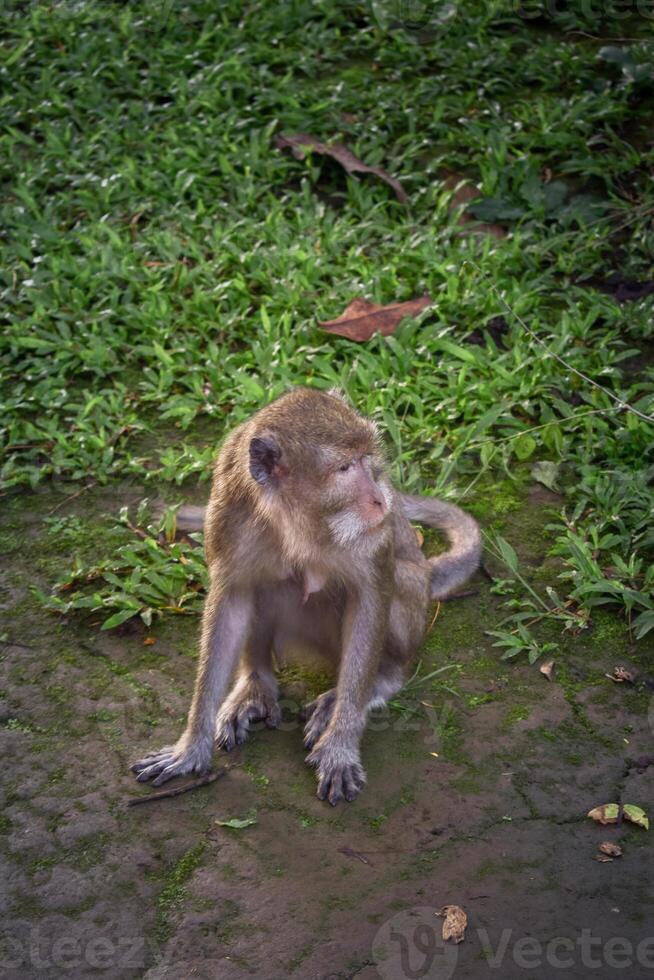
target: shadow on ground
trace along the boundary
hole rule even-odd
[[[614,801],[651,807],[654,767],[640,771],[633,761],[652,750],[650,698],[646,687],[614,684],[603,675],[619,662],[637,666],[643,677],[651,647],[629,648],[622,625],[603,613],[586,636],[567,639],[551,684],[535,668],[503,664],[483,631],[498,621],[498,601],[480,576],[477,596],[444,606],[425,644],[422,671],[453,663],[431,686],[412,690],[385,714],[375,716],[362,746],[369,784],[358,802],[334,810],[315,799],[313,774],[304,765],[300,726],[289,709],[281,732],[255,731],[249,743],[231,757],[238,766],[215,784],[178,798],[127,809],[127,799],[144,792],[129,772],[129,760],[178,736],[193,683],[197,620],[178,620],[155,628],[156,644],[144,647],[141,628],[107,634],[77,620],[66,622],[43,612],[30,593],[31,585],[50,586],[68,558],[46,540],[43,518],[64,496],[51,490],[5,502],[1,716],[4,765],[2,827],[3,976],[13,977],[210,978],[355,978],[530,978],[628,975],[630,979],[654,974],[651,849],[646,831],[631,825],[600,827],[585,817],[591,806]],[[548,500],[539,495],[513,513],[506,531],[533,577],[544,566],[546,545],[541,536]],[[462,945],[443,947],[436,910],[447,904],[462,905],[469,918]],[[313,696],[321,680],[307,671],[286,670],[282,678],[287,707]],[[118,506],[99,490],[66,505],[87,519]],[[595,860],[600,841],[621,842],[625,856],[607,864]],[[256,823],[238,832],[215,822],[256,812]]]

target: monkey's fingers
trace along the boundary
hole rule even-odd
[[[159,775],[162,771],[167,769],[174,760],[174,756],[171,755],[151,764],[140,771],[137,777],[137,781],[142,782],[146,782]]]
[[[132,764],[130,768],[133,772],[139,773],[164,757],[172,757],[174,753],[174,746],[167,746],[159,750],[149,753],[141,759]]]
[[[344,762],[331,761],[323,749],[319,746],[305,760],[308,764],[315,765],[317,769],[318,781],[317,795],[320,800],[328,800],[333,807],[343,800],[351,801],[355,799],[366,781],[366,777],[363,768],[358,761]]]
[[[192,767],[190,768],[177,761],[164,768],[157,777],[152,780],[152,785],[155,787],[161,786],[170,779],[175,776],[185,774],[194,771]]]
[[[359,793],[365,782],[365,776],[361,767],[357,765],[348,765],[341,768],[330,771],[320,776],[317,793],[319,799],[328,801],[333,806],[344,800],[350,802],[354,800]]]

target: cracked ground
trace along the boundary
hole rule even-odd
[[[587,633],[565,639],[551,683],[534,667],[504,663],[485,631],[488,620],[496,621],[500,601],[481,573],[474,582],[475,596],[443,605],[423,647],[421,673],[448,666],[428,687],[412,686],[387,712],[373,716],[362,747],[369,782],[357,802],[334,809],[316,800],[313,774],[306,766],[295,708],[329,682],[312,668],[286,667],[281,676],[286,718],[280,731],[255,730],[248,743],[228,757],[236,766],[211,786],[174,798],[128,809],[126,801],[150,790],[135,783],[128,763],[144,751],[175,739],[182,726],[193,682],[197,619],[176,619],[155,627],[156,643],[146,647],[141,625],[103,633],[88,622],[45,614],[32,596],[31,585],[49,586],[62,555],[45,531],[44,517],[66,498],[58,490],[5,501],[2,677],[3,811],[2,859],[3,973],[7,977],[232,978],[304,978],[513,977],[649,976],[653,973],[651,853],[647,831],[630,823],[602,828],[585,816],[592,807],[609,801],[651,807],[653,771],[641,762],[651,749],[651,694],[644,682],[651,646],[630,647],[619,620],[601,613]],[[537,491],[508,517],[507,532],[530,576],[548,575],[542,531],[554,498]],[[469,916],[466,938],[459,946],[442,947],[437,909],[459,904]],[[63,507],[90,525],[115,507],[115,497],[96,489]],[[640,672],[636,685],[614,683],[605,676],[620,662]],[[620,842],[624,856],[606,864],[596,860],[600,841]],[[216,823],[249,815],[257,821],[238,831]],[[138,500],[138,490],[127,488],[126,500]]]

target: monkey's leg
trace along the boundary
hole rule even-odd
[[[247,739],[250,722],[264,721],[268,728],[277,728],[281,721],[281,711],[277,700],[278,686],[272,668],[272,646],[273,628],[262,601],[257,610],[253,632],[243,657],[235,686],[218,712],[216,724],[216,744],[228,752]]]
[[[328,799],[333,806],[343,799],[350,801],[357,796],[366,779],[360,759],[359,744],[366,717],[366,707],[372,694],[388,613],[384,600],[376,591],[368,591],[348,601],[343,621],[343,650],[331,719],[306,761],[317,768],[319,800]]]
[[[249,631],[253,610],[252,595],[241,592],[225,593],[219,575],[214,572],[203,615],[200,657],[193,699],[185,731],[177,743],[150,754],[132,765],[139,781],[153,780],[153,785],[159,786],[175,775],[207,771],[210,765],[215,734],[216,714],[219,703],[224,699],[237,660]]]

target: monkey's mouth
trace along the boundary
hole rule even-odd
[[[363,533],[372,533],[381,530],[386,524],[387,512],[382,513],[376,513],[372,515],[365,515],[362,520],[362,529]]]

